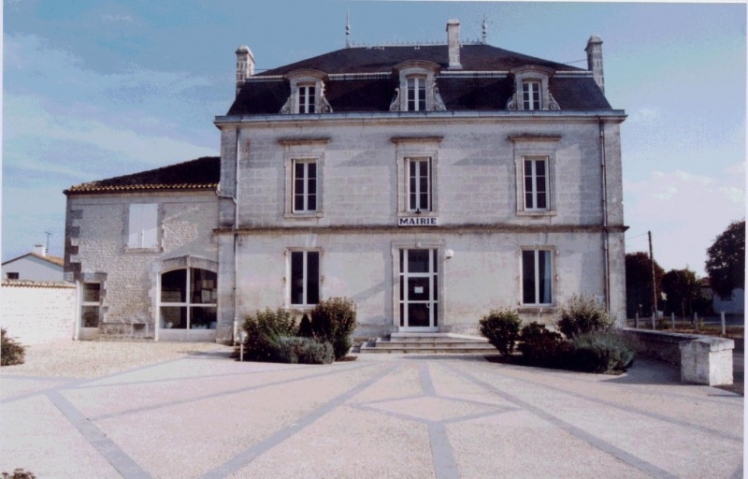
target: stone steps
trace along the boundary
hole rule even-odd
[[[497,351],[485,338],[442,333],[394,333],[388,338],[379,338],[361,346],[360,353],[367,353],[432,354],[491,354]]]

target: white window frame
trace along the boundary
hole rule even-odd
[[[303,114],[311,114],[316,113],[316,103],[317,88],[316,84],[299,84],[297,90],[296,113]]]
[[[128,205],[127,215],[127,222],[126,251],[132,251],[136,252],[147,251],[158,251],[160,247],[160,236],[158,203],[132,203]]]
[[[421,214],[425,213],[427,214],[432,212],[433,200],[432,159],[429,157],[408,157],[406,160],[406,167],[407,211],[411,213]],[[426,205],[421,205],[421,200],[423,193],[420,179],[423,175],[423,168],[426,168],[427,190],[425,193],[427,196]],[[411,170],[415,169],[415,179],[412,175]],[[414,197],[415,201],[411,201]]]
[[[322,283],[323,279],[322,270],[322,251],[319,249],[303,249],[293,248],[287,250],[287,303],[290,309],[305,310],[313,309],[322,298]],[[303,300],[301,303],[295,303],[293,296],[293,284],[295,279],[293,275],[293,257],[298,254],[302,254],[302,275],[301,279],[302,289],[301,293]],[[310,253],[317,255],[317,303],[309,302],[309,263],[308,259]]]
[[[187,267],[185,268],[180,268],[164,271],[159,274],[159,280],[158,299],[159,297],[158,325],[159,329],[165,330],[186,331],[205,330],[214,328],[191,328],[192,312],[193,308],[201,307],[202,308],[213,308],[216,312],[216,324],[217,322],[217,296],[215,302],[205,303],[192,303],[192,279],[194,270],[200,270],[210,272],[216,275],[214,289],[217,295],[218,288],[217,284],[218,276],[215,271],[208,270],[201,268]],[[162,287],[161,280],[164,275],[179,270],[186,270],[185,281],[185,301],[181,302],[166,302],[162,301]],[[161,316],[161,307],[182,307],[186,308],[186,324],[185,328],[168,328],[163,324],[164,320]]]
[[[515,92],[507,103],[507,110],[533,111],[536,110],[560,110],[559,105],[550,93],[549,86],[549,80],[555,73],[555,69],[533,65],[526,65],[511,70],[510,73],[514,78]],[[526,86],[531,88],[532,96],[527,103],[524,99],[525,91]],[[532,97],[537,98],[537,104],[534,102]]]
[[[301,214],[316,213],[318,209],[319,203],[318,188],[319,190],[319,167],[317,159],[292,159],[292,210],[294,214]],[[302,178],[303,192],[299,193],[297,189],[298,182],[297,171],[297,165],[301,165],[304,173]],[[314,192],[310,193],[309,188],[310,184],[309,165],[314,165],[315,174],[314,181]],[[301,194],[302,204],[300,208],[297,207],[297,197]],[[309,207],[310,199],[313,195],[314,199],[314,207]]]
[[[436,86],[435,79],[440,70],[440,65],[432,62],[419,60],[410,60],[393,66],[397,72],[399,84],[398,93],[390,106],[390,111],[413,112],[447,110]],[[410,108],[409,101],[412,97],[410,85],[412,81],[414,86],[416,95],[414,108]],[[420,97],[421,92],[424,98]]]
[[[522,175],[523,179],[522,184],[522,194],[524,210],[532,212],[544,212],[550,210],[549,173],[549,160],[547,156],[523,156],[522,161]],[[539,187],[541,183],[544,188],[545,198],[545,207],[538,207],[539,197]],[[540,162],[544,165],[545,175],[541,178],[538,176],[537,167]],[[531,184],[531,191],[527,191],[527,180],[529,177]],[[528,204],[528,193],[531,195],[530,204]],[[528,162],[530,163],[530,171],[527,170]]]
[[[543,110],[543,105],[541,95],[542,82],[538,80],[526,80],[522,82],[522,101],[524,110]]]
[[[326,145],[330,142],[329,138],[311,138],[307,139],[278,139],[284,150],[285,187],[284,191],[278,190],[279,199],[284,205],[284,218],[296,222],[307,220],[312,220],[323,217],[324,195],[324,184]],[[294,201],[295,195],[295,162],[316,162],[316,210],[296,210]]]
[[[557,161],[556,154],[562,137],[554,135],[519,135],[508,137],[514,144],[516,204],[516,216],[557,216],[556,205],[556,165]],[[539,208],[526,204],[525,171],[525,159],[544,159],[546,163],[546,176],[545,180],[546,192],[546,208]]]
[[[283,77],[289,82],[290,90],[290,94],[280,111],[281,114],[313,114],[328,113],[332,112],[332,108],[326,98],[324,90],[325,84],[328,80],[328,76],[323,72],[311,69],[303,69],[290,72]],[[309,90],[313,88],[313,93]]]
[[[427,80],[427,75],[411,75],[406,77],[406,103],[405,101],[406,111],[426,111],[427,107],[426,92],[427,88],[426,84]]]
[[[547,247],[522,247],[520,254],[519,262],[520,276],[520,304],[525,307],[551,307],[555,296],[554,273],[555,268],[554,263],[555,249]],[[525,253],[533,253],[532,259],[533,293],[534,298],[532,302],[525,302],[525,274],[524,261]],[[546,286],[550,301],[544,301],[540,298],[541,284],[542,281],[547,281]],[[539,256],[542,252],[546,257],[547,271],[540,272],[540,265]]]
[[[102,292],[101,282],[83,282],[81,285],[81,290],[79,320],[79,328],[97,328],[102,321],[102,310],[101,308]],[[97,326],[85,326],[83,316],[84,308],[96,307],[98,309],[97,316]],[[94,301],[86,301],[86,288],[91,285],[98,285],[98,300]]]
[[[396,155],[398,184],[397,193],[397,217],[438,217],[439,192],[438,188],[439,184],[438,170],[439,158],[439,145],[443,138],[435,136],[433,137],[394,137],[390,140],[396,144]],[[410,160],[421,160],[428,159],[430,172],[429,182],[430,190],[430,208],[427,212],[422,209],[418,215],[410,207]]]

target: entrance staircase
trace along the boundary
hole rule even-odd
[[[442,354],[446,353],[459,354],[495,354],[496,350],[485,338],[447,333],[392,333],[389,337],[381,338],[365,343],[360,347],[360,354],[380,353],[419,354]]]

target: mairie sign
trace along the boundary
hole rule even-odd
[[[438,223],[436,217],[404,217],[398,219],[398,226],[436,226]]]

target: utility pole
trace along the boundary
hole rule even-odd
[[[653,293],[652,317],[656,320],[657,304],[656,283],[655,264],[653,255],[652,238],[651,231],[648,231],[649,247],[649,253],[651,266],[652,276],[652,295]]]

